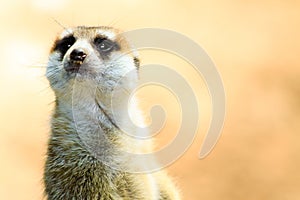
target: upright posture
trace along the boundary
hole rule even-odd
[[[109,199],[147,200],[180,199],[177,191],[172,182],[164,172],[146,173],[129,173],[130,164],[142,166],[131,166],[137,170],[150,163],[136,163],[124,152],[128,151],[141,154],[151,149],[151,144],[147,144],[140,140],[136,140],[125,134],[119,126],[122,123],[126,125],[126,120],[122,121],[122,115],[127,113],[127,106],[122,99],[122,92],[116,92],[117,98],[115,109],[111,109],[112,92],[117,84],[125,91],[130,93],[137,83],[138,78],[139,60],[133,52],[125,39],[119,31],[110,27],[75,27],[64,30],[58,37],[51,51],[46,74],[56,98],[54,111],[51,123],[51,131],[44,174],[45,192],[48,200],[104,200]],[[137,101],[134,100],[130,107],[138,123],[143,123],[142,116],[138,110]],[[131,135],[135,136],[135,129],[131,127]],[[114,114],[118,116],[119,120],[114,119]],[[122,79],[126,73],[131,75]]]

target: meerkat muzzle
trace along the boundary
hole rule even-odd
[[[88,54],[84,53],[84,51],[80,49],[75,49],[71,52],[70,56],[70,60],[72,61],[79,62],[77,61],[82,62],[83,62],[87,55]]]
[[[66,67],[64,67],[67,72],[78,72],[79,69],[87,55],[82,49],[74,49],[70,54],[70,59],[67,65],[64,66]]]

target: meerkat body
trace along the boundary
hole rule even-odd
[[[55,107],[51,123],[51,135],[48,146],[47,159],[44,172],[45,192],[48,200],[54,200],[85,199],[89,200],[124,199],[148,200],[179,199],[179,195],[174,185],[165,172],[145,173],[131,173],[121,169],[131,160],[119,152],[130,150],[135,153],[143,153],[152,148],[150,143],[139,141],[125,137],[113,118],[113,113],[108,106],[111,100],[111,94],[117,82],[128,72],[134,71],[128,78],[120,83],[123,89],[130,92],[137,85],[139,60],[132,52],[129,45],[117,29],[109,27],[75,27],[63,31],[57,39],[51,51],[46,75],[55,94]],[[116,111],[122,118],[122,114],[128,111],[120,95]],[[135,117],[139,123],[143,123],[143,118],[138,109],[136,102],[129,108],[134,111]],[[94,146],[99,149],[100,160],[93,152],[89,146]],[[148,163],[141,163],[140,169]]]

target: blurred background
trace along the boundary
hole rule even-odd
[[[216,146],[209,156],[202,160],[197,159],[211,116],[211,104],[207,90],[201,76],[196,76],[191,66],[175,56],[165,52],[145,51],[140,52],[142,64],[159,63],[173,67],[187,79],[192,86],[199,102],[200,122],[197,136],[187,152],[167,169],[182,190],[183,199],[192,200],[204,199],[215,200],[231,200],[235,199],[254,200],[300,200],[300,64],[299,58],[300,48],[300,1],[244,1],[230,0],[226,1],[166,0],[139,1],[135,0],[118,1],[114,0],[109,1],[33,0],[21,1],[13,0],[0,2],[0,89],[1,93],[0,106],[0,199],[10,199],[37,200],[43,198],[42,176],[49,130],[49,121],[53,107],[54,96],[44,76],[48,53],[57,34],[62,30],[61,26],[92,25],[112,25],[124,30],[149,27],[170,29],[188,36],[202,46],[214,61],[223,79],[227,98],[226,118],[222,135]],[[155,103],[163,104],[167,114],[166,127],[157,137],[158,146],[166,145],[175,135],[180,123],[180,108],[174,96],[160,88],[146,88],[139,93],[145,96],[143,102],[146,109]]]

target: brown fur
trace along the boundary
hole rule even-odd
[[[66,94],[73,88],[69,84],[63,92],[55,92],[56,97],[55,108],[51,123],[51,134],[48,145],[47,158],[44,174],[45,192],[48,200],[111,200],[119,199],[128,200],[178,200],[179,196],[174,185],[167,175],[163,172],[137,174],[111,168],[110,166],[106,165],[98,159],[86,148],[78,134],[73,116],[72,111],[69,101],[70,95]],[[111,123],[105,113],[98,109],[93,101],[90,101],[91,105],[85,105],[89,99],[81,101],[84,106],[80,110],[82,118],[81,119],[87,132],[96,130],[92,128],[100,124],[111,143],[116,146],[110,146],[104,143],[101,150],[107,155],[107,159],[111,162],[116,162],[114,156],[117,152],[115,148],[128,145],[132,148],[141,148],[136,145],[122,139],[120,130]],[[120,51],[125,52],[129,52],[129,46],[125,39],[121,37],[118,30],[108,27],[76,27],[72,29],[72,34],[77,38],[87,38],[92,42],[97,35],[97,30],[112,30],[117,34],[115,39],[121,47]],[[63,77],[55,74],[50,70],[48,79],[56,84]],[[53,48],[51,51],[53,55],[52,60],[57,58]],[[132,61],[136,66],[139,61]],[[58,67],[56,64],[51,67]],[[58,36],[58,41],[62,38]],[[138,68],[134,67],[135,71]],[[78,106],[83,106],[79,103]]]

